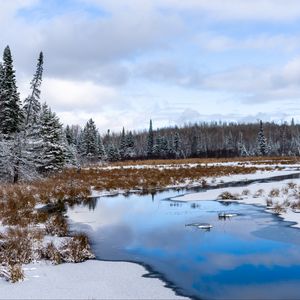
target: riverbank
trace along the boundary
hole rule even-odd
[[[285,221],[295,223],[291,226],[300,228],[300,179],[289,179],[278,182],[260,183],[255,183],[240,187],[234,187],[215,189],[211,189],[203,192],[191,193],[173,198],[171,200],[188,202],[189,201],[197,201],[214,200],[224,202],[234,202],[252,205],[256,205],[264,207],[266,211],[277,215]]]
[[[0,281],[0,298],[3,299],[183,299],[183,296],[178,296],[170,289],[166,287],[162,281],[156,278],[151,278],[143,277],[148,273],[142,266],[133,263],[119,262],[107,262],[94,260],[90,260],[79,264],[63,264],[55,266],[45,262],[33,263],[26,265],[25,269],[25,281],[14,284],[13,287],[9,282]]]

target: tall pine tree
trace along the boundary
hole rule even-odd
[[[98,132],[95,124],[93,120],[91,119],[90,119],[85,126],[83,132],[83,139],[82,144],[83,142],[82,149],[83,153],[82,153],[87,159],[92,160],[98,159]]]
[[[44,53],[40,52],[36,69],[36,71],[33,78],[31,82],[31,94],[24,100],[25,122],[25,126],[34,122],[36,122],[36,120],[41,108],[40,101],[40,92],[41,94],[40,87],[42,82],[43,68],[43,60],[44,62],[43,54]]]
[[[257,138],[257,144],[258,154],[264,156],[266,155],[268,151],[267,150],[267,142],[264,133],[263,124],[261,120],[260,122],[260,126]]]
[[[4,51],[3,58],[3,65],[1,73],[2,73],[3,79],[1,86],[0,95],[0,131],[4,134],[12,134],[20,131],[24,116],[22,110],[19,95],[16,84],[15,71],[13,67],[13,61],[11,53],[9,46],[7,46]]]

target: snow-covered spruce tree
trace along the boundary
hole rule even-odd
[[[154,138],[153,128],[152,124],[152,120],[150,120],[149,130],[147,138],[147,157],[150,158],[151,158],[153,154]]]
[[[98,132],[95,124],[93,120],[91,118],[86,124],[83,130],[82,137],[82,152],[81,154],[89,161],[94,161],[98,159],[98,153],[99,155],[98,148]]]
[[[121,135],[120,143],[119,147],[120,157],[122,160],[126,158],[127,151],[127,147],[125,131],[124,127],[123,127]]]
[[[24,116],[21,106],[19,95],[16,84],[15,71],[13,65],[13,61],[11,53],[9,46],[7,46],[4,51],[3,55],[2,76],[3,77],[1,85],[0,94],[0,132],[7,135],[10,135],[20,131]]]
[[[0,62],[0,97],[1,95],[3,90],[2,85],[4,81],[4,68],[2,62]]]
[[[69,125],[67,125],[65,129],[65,134],[67,141],[69,145],[74,145],[75,143],[75,138],[71,129]]]
[[[126,143],[127,151],[126,156],[127,160],[129,158],[134,158],[136,156],[135,145],[134,139],[133,135],[131,131],[130,130],[126,137]]]
[[[111,162],[120,160],[120,154],[118,148],[111,143],[108,147],[107,152],[107,157],[110,162],[111,160]]]
[[[106,161],[107,159],[107,154],[101,137],[99,133],[97,135],[97,140],[98,154],[98,158],[102,161]]]
[[[41,92],[40,87],[42,82],[43,68],[43,61],[44,61],[42,52],[40,52],[36,69],[36,71],[31,82],[31,93],[24,101],[25,124],[25,126],[31,124],[36,121],[37,118],[41,108],[40,101],[40,96]]]
[[[161,154],[161,136],[159,135],[157,136],[156,137],[155,142],[152,148],[152,157],[156,158],[160,158]]]
[[[0,164],[0,168],[1,178],[10,181],[17,182],[21,174],[25,171],[24,167],[28,166],[23,155],[23,139],[20,133],[24,116],[23,113],[16,84],[15,71],[13,65],[13,61],[9,46],[7,46],[4,51],[3,56],[3,63],[0,68],[0,131],[1,135],[0,144],[1,151]]]
[[[168,140],[166,136],[162,136],[160,142],[160,157],[163,158],[167,158],[169,154],[170,151],[169,146]]]
[[[267,155],[268,152],[267,141],[264,134],[263,125],[262,121],[260,121],[260,126],[257,138],[257,149],[258,155],[264,156]]]
[[[62,169],[66,162],[67,155],[67,151],[65,147],[63,132],[62,124],[60,123],[58,118],[45,103],[42,107],[40,116],[39,121],[39,127],[38,131],[41,138],[42,147],[36,162],[37,167],[40,172],[45,173],[56,171]],[[40,145],[36,145],[37,147]]]

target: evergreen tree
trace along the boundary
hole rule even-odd
[[[2,63],[0,61],[0,96],[2,95],[3,91],[4,74],[4,68]]]
[[[134,146],[134,139],[133,135],[131,131],[130,130],[126,138],[126,144],[127,148],[134,148],[135,144]]]
[[[160,140],[160,157],[163,158],[167,158],[169,154],[170,150],[169,149],[169,144],[167,138],[164,136],[162,136]]]
[[[266,155],[268,151],[267,150],[267,142],[264,134],[263,125],[262,121],[260,121],[260,127],[257,138],[257,146],[258,154],[264,156]]]
[[[69,125],[67,125],[65,131],[66,138],[69,145],[71,145],[75,144],[75,138],[71,129]]]
[[[150,120],[149,130],[147,140],[147,155],[150,159],[151,158],[153,154],[154,138],[153,128],[152,124],[152,120]]]
[[[90,119],[85,126],[84,130],[83,131],[83,150],[83,155],[90,160],[94,160],[98,158],[98,145],[97,141],[98,137],[98,132],[95,124],[93,120],[91,119]]]
[[[160,158],[161,154],[161,136],[159,135],[157,136],[156,137],[155,142],[152,148],[152,157],[159,158]]]
[[[119,149],[120,153],[120,155],[121,159],[125,159],[126,158],[127,150],[127,145],[125,131],[124,127],[123,127],[121,136]]]
[[[110,144],[107,151],[107,157],[110,162],[111,160],[111,162],[120,160],[120,154],[118,148],[116,147],[112,144]]]
[[[39,132],[41,137],[42,145],[40,154],[37,162],[37,166],[40,172],[51,172],[56,171],[62,169],[66,162],[66,149],[64,144],[63,133],[63,129],[56,114],[52,112],[50,108],[44,103],[41,110],[41,114],[39,122]]]
[[[12,134],[19,131],[24,117],[21,107],[21,103],[19,97],[16,84],[15,71],[13,67],[13,61],[11,53],[9,46],[7,46],[4,51],[3,58],[3,64],[1,73],[3,78],[0,91],[0,131],[4,134]]]
[[[43,68],[43,54],[44,53],[40,52],[36,69],[36,71],[33,78],[31,82],[31,95],[27,97],[24,101],[25,105],[24,104],[25,118],[25,126],[34,122],[36,122],[36,120],[41,108],[40,101],[40,93],[41,95],[40,87],[42,82]]]
[[[103,144],[102,138],[101,137],[99,133],[98,132],[97,138],[98,154],[98,158],[101,160],[105,161],[107,158],[107,156],[105,148]]]

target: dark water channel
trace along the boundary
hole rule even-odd
[[[278,217],[265,212],[262,208],[249,205],[233,203],[225,205],[216,201],[180,202],[169,200],[179,193],[172,191],[165,191],[154,196],[131,194],[127,196],[121,195],[114,197],[102,197],[68,209],[68,215],[74,222],[74,228],[84,231],[88,234],[92,242],[92,246],[98,260],[129,261],[141,263],[147,265],[156,276],[160,276],[172,286],[179,294],[202,299],[300,299],[300,229],[290,228],[289,223],[281,221]],[[209,232],[193,226],[185,226],[192,223],[210,223],[213,227]],[[228,212],[239,215],[228,219],[219,219],[218,212]]]

